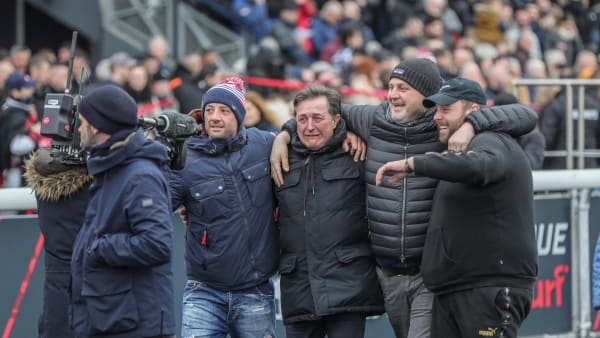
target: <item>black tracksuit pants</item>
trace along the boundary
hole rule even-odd
[[[495,286],[493,287],[483,287],[471,289],[440,295],[435,295],[432,312],[432,338],[448,338],[493,337],[510,338],[517,337],[517,331],[530,311],[533,294],[532,289]]]

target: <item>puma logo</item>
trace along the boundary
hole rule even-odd
[[[488,337],[492,337],[496,335],[497,329],[498,328],[493,328],[489,327],[485,330],[479,330],[478,333],[481,336]]]

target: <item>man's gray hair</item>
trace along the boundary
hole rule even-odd
[[[328,111],[332,117],[334,117],[339,114],[341,114],[341,96],[339,92],[333,89],[324,86],[316,85],[312,85],[306,87],[297,93],[294,99],[293,103],[294,113],[294,117],[296,114],[296,109],[299,104],[304,101],[320,97],[326,97],[328,104]]]

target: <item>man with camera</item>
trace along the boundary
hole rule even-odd
[[[106,85],[90,91],[79,104],[79,110],[81,145],[91,154],[87,162],[88,172],[95,179],[90,188],[90,199],[83,225],[74,245],[71,267],[72,279],[72,323],[76,337],[175,337],[174,291],[172,269],[173,231],[171,219],[171,201],[166,175],[168,171],[168,160],[165,148],[157,142],[146,139],[142,130],[138,130],[137,107],[133,99],[118,86]]]
[[[39,148],[25,163],[25,177],[28,185],[34,192],[36,197],[40,231],[44,237],[44,288],[42,313],[38,322],[38,332],[40,338],[70,338],[75,337],[68,320],[70,269],[73,244],[84,221],[85,212],[89,198],[89,187],[92,179],[87,174],[85,162],[69,164],[64,163],[61,156],[54,156],[49,148]]]

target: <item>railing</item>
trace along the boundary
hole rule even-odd
[[[100,8],[103,28],[109,32],[123,40],[140,51],[145,50],[147,41],[151,36],[158,35],[164,36],[171,45],[172,50],[174,38],[174,1],[166,1],[162,0],[154,1],[130,0],[102,0],[98,2]]]
[[[549,191],[577,189],[600,187],[600,169],[585,169],[581,170],[541,170],[532,172],[534,185],[534,191],[540,192]],[[27,188],[5,188],[0,190],[0,211],[5,210],[25,210],[37,208],[35,197],[31,189]]]
[[[566,92],[565,128],[566,132],[566,147],[565,151],[546,151],[545,156],[551,157],[566,156],[566,169],[573,169],[574,165],[573,160],[575,151],[573,142],[574,138],[573,123],[572,115],[574,98],[573,97],[573,87],[577,86],[578,94],[577,111],[579,112],[577,121],[578,129],[577,141],[578,145],[576,153],[578,157],[577,168],[582,170],[585,166],[585,157],[600,157],[600,149],[585,149],[585,121],[584,117],[585,103],[585,91],[587,86],[600,86],[600,79],[591,79],[587,80],[579,79],[516,79],[512,81],[513,95],[517,96],[517,87],[533,85],[536,86],[561,86],[565,88]]]
[[[181,57],[190,52],[194,51],[199,52],[209,50],[213,50],[219,54],[222,68],[232,70],[239,60],[245,60],[247,56],[244,39],[239,35],[227,29],[219,23],[185,3],[179,3],[177,10],[178,19],[177,24],[177,55]]]
[[[246,50],[243,38],[209,17],[199,12],[193,7],[181,1],[157,0],[100,0],[98,2],[101,11],[102,25],[105,30],[118,37],[140,51],[145,50],[148,39],[155,35],[161,35],[166,38],[175,60],[179,60],[184,56],[192,52],[201,52],[212,49],[221,55],[220,66],[224,69],[232,69],[237,61],[246,58]]]

